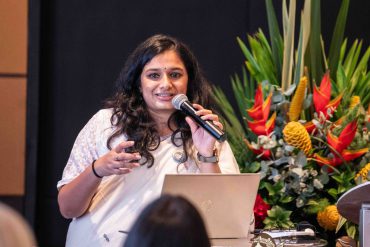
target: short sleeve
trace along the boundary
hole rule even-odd
[[[216,148],[218,149],[219,155],[219,163],[218,163],[221,170],[221,173],[228,174],[236,174],[240,173],[239,167],[233,153],[229,144],[226,140],[225,142],[216,144]]]
[[[59,189],[64,185],[70,182],[86,169],[92,162],[98,158],[98,152],[97,143],[100,129],[103,124],[102,121],[107,121],[107,117],[101,116],[106,115],[106,111],[104,114],[104,110],[101,110],[92,117],[80,132],[77,137],[74,144],[69,158],[63,172],[62,179],[58,182],[57,187]],[[108,115],[108,120],[110,119]]]

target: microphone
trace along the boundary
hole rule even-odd
[[[187,96],[183,94],[178,94],[172,99],[172,103],[175,108],[175,109],[180,110],[188,116],[189,116],[195,121],[210,134],[214,137],[217,141],[222,142],[226,140],[226,134],[216,126],[210,121],[206,120],[204,120],[199,116],[194,113],[197,111],[188,100]]]

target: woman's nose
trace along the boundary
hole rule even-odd
[[[163,88],[170,88],[172,86],[172,82],[170,77],[166,74],[162,77],[161,84],[160,86]]]

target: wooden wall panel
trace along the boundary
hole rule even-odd
[[[0,0],[0,74],[26,74],[27,68],[27,32],[28,0]]]
[[[26,113],[26,78],[0,78],[0,195],[24,195],[25,165],[25,145]]]

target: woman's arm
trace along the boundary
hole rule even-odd
[[[58,197],[58,202],[60,211],[63,217],[68,219],[81,216],[87,209],[93,196],[95,193],[102,179],[97,177],[93,174],[91,164],[77,177],[69,183],[65,185],[59,190]]]
[[[213,137],[206,131],[203,128],[196,124],[194,120],[189,117],[186,117],[186,120],[190,127],[192,133],[192,137],[194,145],[197,150],[198,154],[197,153],[198,160],[200,164],[199,168],[201,173],[222,173],[218,164],[218,160],[213,160],[209,157],[217,157],[217,151],[215,148],[216,139]],[[194,103],[193,106],[197,110],[196,114],[200,116],[204,120],[212,121],[215,125],[221,129],[223,128],[222,124],[220,123],[217,115],[213,114],[211,110],[205,109],[200,105]]]
[[[87,210],[94,195],[95,194],[102,179],[101,177],[113,175],[119,175],[126,174],[132,171],[132,168],[140,166],[139,162],[131,162],[139,159],[142,157],[137,153],[125,153],[125,148],[135,145],[133,141],[124,141],[109,152],[94,162],[94,168],[97,175],[94,174],[92,164],[85,168],[85,170],[69,183],[63,186],[60,190],[58,196],[58,202],[61,214],[66,218],[73,218],[81,216]]]

